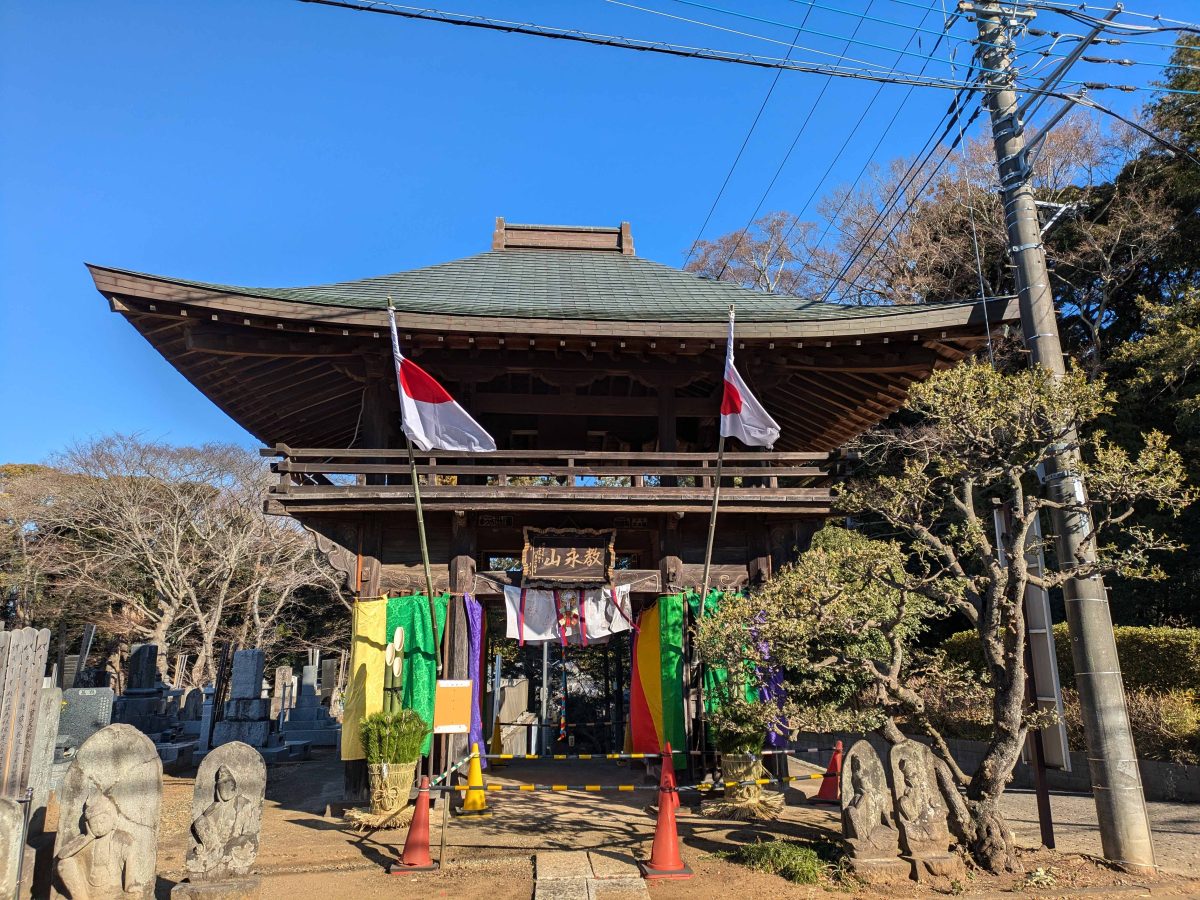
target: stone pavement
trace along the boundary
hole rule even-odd
[[[649,894],[632,856],[615,852],[599,851],[550,851],[536,853],[534,862],[535,874],[534,900],[649,900]]]

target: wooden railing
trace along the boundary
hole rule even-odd
[[[670,452],[574,452],[530,450],[474,454],[438,452],[416,454],[422,499],[429,509],[576,509],[683,512],[706,508],[711,501],[717,458],[715,453]],[[413,489],[406,450],[293,448],[277,445],[261,453],[278,459],[272,465],[280,480],[272,489],[267,508],[276,511],[403,508],[412,503]],[[826,453],[726,452],[722,474],[722,508],[728,511],[820,510],[827,507],[840,457]]]

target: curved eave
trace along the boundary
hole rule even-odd
[[[164,278],[87,264],[99,292],[111,298],[125,296],[181,304],[215,312],[302,324],[371,330],[387,327],[386,311],[291,301],[198,287]],[[773,321],[738,322],[739,340],[812,339],[846,336],[860,338],[937,331],[951,328],[994,327],[1019,320],[1015,297],[993,300],[897,308],[880,306],[877,314],[835,315]],[[669,319],[607,320],[519,317],[435,315],[397,309],[398,326],[407,330],[465,334],[480,333],[546,336],[568,334],[583,337],[635,337],[661,335],[666,327],[675,339],[724,340],[728,326],[723,319],[710,322],[679,322]]]
[[[385,311],[279,300],[195,287],[98,266],[89,266],[99,291],[162,356],[209,399],[263,443],[300,447],[349,447],[360,432],[365,383],[391,367]],[[977,351],[997,328],[1019,321],[1015,299],[998,299],[984,303],[952,304],[825,319],[738,323],[739,366],[763,402],[785,427],[777,450],[835,450],[903,405],[909,386]],[[451,384],[486,380],[493,373],[605,364],[642,381],[650,367],[670,378],[682,372],[679,415],[700,416],[719,386],[726,322],[608,321],[429,315],[407,311],[397,315],[405,346],[433,375]]]

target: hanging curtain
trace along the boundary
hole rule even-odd
[[[674,749],[682,750],[686,748],[683,695],[683,594],[660,597],[656,604],[644,610],[639,618],[632,656],[633,665],[630,704],[630,722],[634,752],[659,752],[668,741]]]
[[[487,753],[487,746],[484,741],[481,714],[481,692],[483,681],[481,673],[482,645],[482,624],[483,612],[482,605],[468,593],[463,600],[468,632],[468,671],[471,675],[472,691],[471,718],[468,737],[468,745],[477,743],[482,753]],[[488,760],[480,757],[481,768],[488,768]]]
[[[424,594],[392,598],[387,601],[386,635],[393,635],[397,626],[405,630],[402,699],[402,707],[416,711],[427,724],[432,725],[437,674],[438,653],[445,624],[449,594],[444,593],[434,598],[437,618],[437,638],[432,632],[428,599]],[[431,735],[423,744],[422,753],[428,755],[431,744]]]
[[[349,674],[344,699],[341,745],[341,759],[346,760],[365,759],[365,754],[361,741],[360,724],[365,716],[381,710],[383,704],[384,654],[388,602],[382,599],[356,601],[352,610],[352,635]]]

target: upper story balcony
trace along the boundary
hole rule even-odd
[[[717,453],[679,452],[580,452],[525,450],[475,454],[439,452],[416,452],[416,469],[423,505],[429,511],[676,513],[702,513],[711,508]],[[279,474],[279,482],[271,487],[265,506],[268,513],[298,515],[412,509],[415,498],[406,450],[294,448],[279,444],[260,453],[276,459],[271,470]],[[844,457],[837,452],[726,452],[722,472],[721,511],[727,513],[827,515],[832,501],[831,485],[840,472]]]

